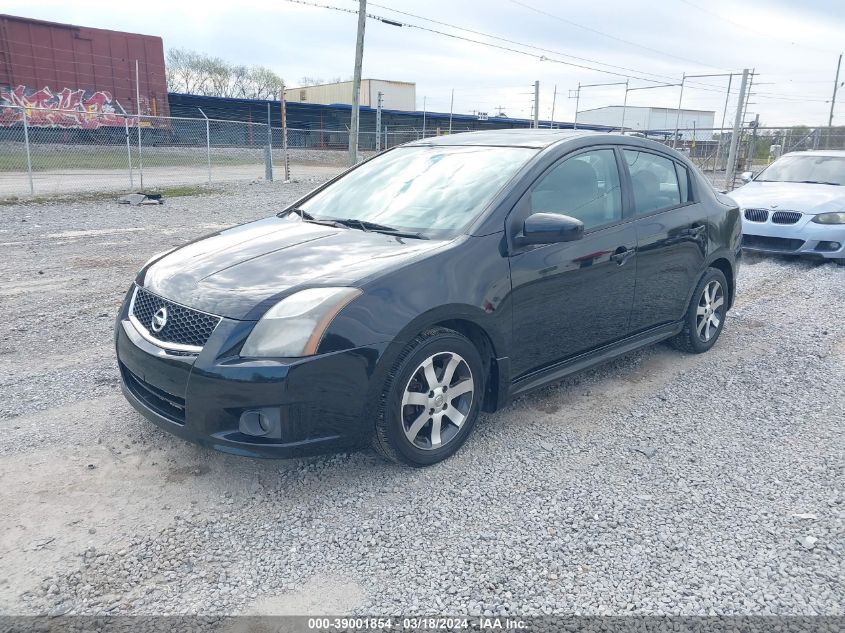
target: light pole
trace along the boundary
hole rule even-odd
[[[675,149],[679,134],[679,126],[684,86],[687,79],[694,78],[721,77],[727,77],[732,78],[733,74],[729,73],[720,73],[718,74],[708,74],[688,75],[684,74],[680,86],[681,88],[679,98],[678,107],[676,115],[676,121],[672,146]]]
[[[628,87],[627,82],[623,82],[626,84],[626,90],[625,99],[623,107],[623,124],[626,113],[627,105],[627,96],[628,92],[641,90],[660,89],[658,88],[673,87],[680,85],[678,84],[660,84],[652,86],[633,87],[633,88]],[[623,130],[624,133],[624,127]]]
[[[625,85],[627,86],[627,80],[623,82],[614,82],[590,84],[578,84],[578,88],[575,92],[576,103],[575,118],[573,125],[573,129],[577,129],[578,110],[580,101],[580,93],[583,88],[600,87],[604,86]]]

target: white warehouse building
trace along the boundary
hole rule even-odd
[[[378,92],[383,92],[382,108],[392,110],[416,111],[416,83],[372,79],[361,79],[360,105],[377,108]],[[287,101],[313,103],[326,105],[335,104],[344,104],[351,105],[353,96],[352,81],[341,82],[285,89],[285,97]]]
[[[674,131],[678,117],[678,109],[654,107],[627,106],[625,110],[624,123],[626,130],[641,131],[649,130]],[[691,140],[693,136],[692,130],[696,129],[695,136],[696,140],[709,140],[713,138],[712,131],[714,127],[715,111],[682,109],[678,123],[679,129],[686,130],[683,134],[684,139]],[[578,112],[577,117],[579,123],[621,127],[623,120],[623,106],[607,106]]]

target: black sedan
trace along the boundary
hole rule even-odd
[[[480,411],[497,411],[515,397],[597,363],[667,338],[687,352],[705,352],[717,341],[734,298],[742,227],[735,203],[717,193],[686,158],[661,144],[640,138],[575,131],[509,130],[460,134],[419,141],[384,152],[328,182],[273,217],[224,230],[153,258],[138,274],[116,319],[116,348],[124,395],[149,420],[178,435],[228,453],[258,457],[286,457],[371,445],[388,458],[413,465],[433,464],[453,454],[469,436]]]

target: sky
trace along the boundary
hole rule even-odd
[[[466,38],[472,42],[408,26],[396,27],[371,18],[367,22],[362,76],[417,83],[417,108],[448,113],[453,88],[455,113],[503,111],[511,117],[531,116],[534,80],[540,81],[539,115],[548,119],[554,103],[556,121],[572,121],[575,110],[574,90],[581,84],[628,81],[631,88],[680,83],[682,75],[718,74],[755,69],[747,119],[759,113],[762,125],[827,125],[838,55],[845,49],[845,4],[840,0],[596,0],[578,4],[549,0],[383,0],[367,2],[369,14]],[[304,77],[330,79],[353,76],[358,0],[302,0],[353,11],[349,13],[282,0],[194,1],[145,0],[142,4],[96,0],[4,0],[2,11],[13,15],[162,36],[165,47],[189,48],[243,64],[270,66],[293,87]],[[683,93],[683,108],[716,110],[716,126],[720,124],[725,104],[728,77],[689,78]],[[582,88],[579,110],[623,104],[625,85]],[[628,92],[628,105],[678,107],[679,86]],[[845,125],[845,88],[841,88],[834,114],[834,124]],[[734,76],[726,125],[731,125],[740,81]],[[523,52],[490,47],[476,42],[484,42]],[[839,81],[845,82],[845,63]]]

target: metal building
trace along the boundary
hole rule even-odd
[[[0,14],[0,110],[9,105],[33,108],[30,125],[49,127],[80,127],[74,115],[95,112],[104,116],[89,120],[108,126],[108,114],[138,113],[165,116],[169,115],[163,45],[160,37],[71,25]],[[136,59],[139,72],[136,84]],[[135,94],[140,92],[140,105]]]
[[[361,79],[360,105],[376,108],[378,92],[383,92],[383,107],[387,109],[410,111],[416,110],[416,83],[373,79]],[[298,102],[328,105],[333,104],[344,104],[351,105],[353,96],[352,81],[342,82],[285,89],[285,97],[290,102]]]
[[[712,138],[712,128],[714,128],[715,112],[703,110],[682,109],[678,121],[678,110],[674,108],[626,106],[624,117],[624,125],[627,130],[640,131],[661,131],[674,130],[677,120],[679,129],[690,130],[703,130],[700,135],[696,133],[697,140],[708,140]],[[577,118],[579,123],[620,127],[623,121],[623,106],[607,106],[578,112]],[[683,136],[686,140],[691,138],[693,132],[685,132]]]

